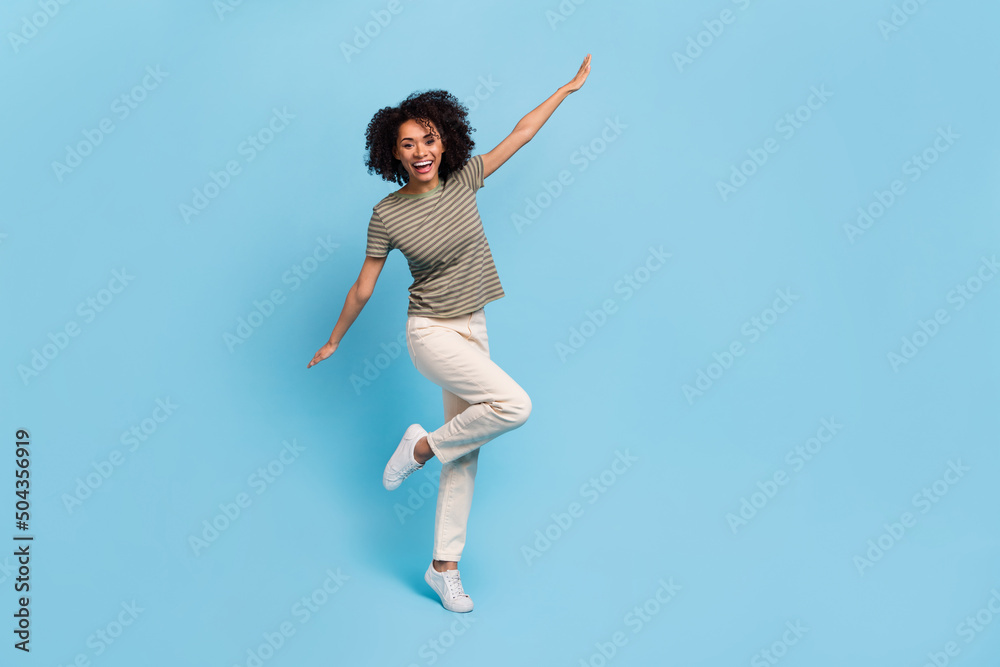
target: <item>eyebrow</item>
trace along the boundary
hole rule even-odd
[[[428,133],[424,135],[424,138],[431,137],[435,137],[436,135],[429,133]],[[408,140],[413,141],[413,139],[409,137],[405,137],[400,140],[401,141],[406,141]]]

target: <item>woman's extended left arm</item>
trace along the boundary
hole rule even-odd
[[[482,155],[484,170],[484,179],[496,170],[533,137],[540,128],[548,119],[561,102],[570,94],[580,89],[586,80],[590,70],[591,55],[587,54],[575,77],[568,83],[562,86],[545,101],[522,118],[517,124],[512,132],[492,150]]]

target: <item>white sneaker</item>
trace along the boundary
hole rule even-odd
[[[473,603],[469,595],[464,592],[458,569],[439,572],[435,570],[432,563],[429,567],[424,577],[429,586],[437,592],[445,609],[455,612],[469,612],[473,610]]]
[[[413,472],[424,466],[416,461],[413,454],[416,443],[427,433],[419,424],[413,424],[407,429],[395,451],[386,465],[383,476],[383,484],[386,489],[391,491],[399,487],[402,482]]]

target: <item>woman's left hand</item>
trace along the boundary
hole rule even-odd
[[[589,75],[590,69],[591,54],[587,54],[577,73],[573,79],[567,84],[564,87],[568,93],[575,92],[581,88]]]

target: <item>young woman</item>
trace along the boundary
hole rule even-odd
[[[591,57],[588,53],[574,78],[519,121],[511,133],[490,152],[470,156],[474,146],[465,106],[444,90],[410,94],[398,107],[382,107],[369,122],[366,135],[367,167],[385,180],[404,185],[375,204],[368,228],[366,257],[358,279],[350,289],[330,339],[315,354],[307,368],[331,356],[370,297],[390,249],[398,248],[407,259],[414,282],[410,285],[406,338],[410,357],[419,372],[442,388],[445,424],[429,433],[418,424],[410,425],[385,467],[382,484],[391,491],[435,455],[441,462],[432,560],[424,579],[438,593],[445,609],[460,612],[472,611],[473,602],[463,589],[457,566],[464,547],[480,447],[497,436],[522,425],[532,411],[528,394],[490,359],[484,305],[504,295],[477,209],[475,194],[484,181],[534,136],[564,98],[581,88],[589,74]]]

